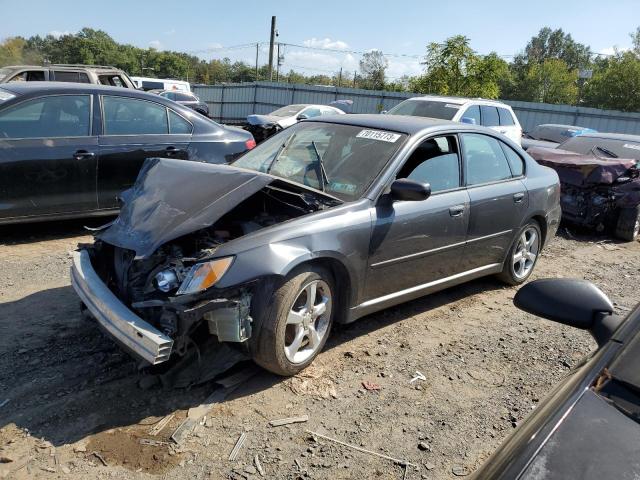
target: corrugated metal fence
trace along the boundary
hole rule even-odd
[[[318,104],[326,104],[339,99],[348,99],[353,101],[353,113],[377,113],[391,108],[404,99],[419,95],[403,92],[373,91],[369,90],[266,82],[203,86],[193,86],[193,92],[209,105],[212,117],[221,122],[232,124],[243,123],[250,114],[266,114],[282,106],[299,103]],[[514,101],[505,101],[514,109],[525,131],[532,130],[537,124],[552,123],[578,125],[595,129],[602,132],[628,133],[640,135],[640,113],[630,113],[573,106]]]

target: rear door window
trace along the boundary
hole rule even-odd
[[[500,126],[499,115],[496,107],[483,105],[481,107],[482,121],[482,125],[490,127],[493,126]]]
[[[508,109],[499,107],[497,108],[499,115],[499,122],[501,126],[511,126],[515,125],[512,114],[511,113]]]
[[[104,135],[119,135],[168,134],[169,130],[167,111],[165,107],[154,102],[139,99],[113,96],[103,96]]]
[[[479,134],[461,134],[466,183],[469,186],[489,183],[508,179],[512,176],[510,166],[498,140],[490,136]]]
[[[0,137],[9,138],[78,137],[90,135],[91,101],[91,95],[55,95],[26,101],[10,108],[0,113]]]
[[[77,83],[80,81],[79,72],[69,71],[57,71],[52,71],[53,75],[53,81],[64,82],[72,82]]]
[[[119,75],[100,75],[98,76],[99,82],[100,84],[120,87],[124,87],[125,85],[124,81],[121,79]]]

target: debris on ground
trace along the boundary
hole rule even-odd
[[[153,436],[157,436],[171,421],[174,417],[176,413],[172,413],[167,415],[163,418],[150,429],[149,434],[149,435]]]
[[[243,432],[238,439],[234,447],[229,456],[228,460],[231,461],[235,461],[245,441],[247,436],[247,432]]]
[[[364,381],[361,383],[364,389],[368,391],[377,391],[381,390],[381,386],[379,384],[372,382],[368,381]]]
[[[421,372],[417,371],[416,370],[415,375],[409,382],[411,384],[417,381],[418,380],[426,381],[426,377]]]
[[[291,417],[275,420],[270,421],[269,424],[270,426],[275,427],[282,426],[290,424],[308,422],[309,418],[308,414],[296,417]]]
[[[265,476],[265,472],[263,467],[260,461],[259,454],[256,454],[254,457],[254,464],[259,474],[263,477]]]

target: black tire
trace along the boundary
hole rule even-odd
[[[619,214],[615,231],[615,236],[620,239],[627,241],[632,241],[636,239],[640,232],[640,206],[629,208],[621,208]]]
[[[503,282],[513,286],[523,284],[529,277],[534,269],[541,252],[542,246],[542,238],[540,226],[537,221],[531,220],[519,230],[508,253],[504,263],[503,270],[496,276]],[[535,253],[535,257],[530,265],[527,269],[520,272],[516,271],[515,262],[515,256],[521,249],[523,235],[533,231],[537,234],[537,248]]]
[[[258,299],[253,303],[257,308],[253,309],[252,315],[256,324],[256,334],[250,341],[250,350],[253,360],[262,367],[276,374],[284,376],[293,376],[311,364],[319,352],[323,349],[330,332],[337,309],[335,289],[335,283],[331,274],[323,268],[308,265],[304,270],[297,270],[289,274],[274,290],[268,299]],[[328,288],[329,292],[329,301],[328,314],[318,316],[317,322],[323,321],[322,328],[323,333],[316,347],[311,348],[311,339],[307,336],[307,346],[313,350],[309,357],[299,362],[292,362],[285,352],[285,347],[294,342],[290,341],[292,335],[291,327],[297,328],[297,325],[288,324],[287,320],[296,302],[311,283],[316,283],[322,299],[326,297],[322,293],[323,289]]]

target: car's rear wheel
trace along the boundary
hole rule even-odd
[[[542,241],[540,226],[536,221],[533,220],[521,228],[509,252],[502,271],[498,276],[503,281],[511,285],[518,285],[523,283],[530,277],[541,251]]]
[[[632,208],[624,208],[620,209],[615,232],[616,237],[626,241],[633,241],[640,233],[640,205]]]
[[[270,302],[259,302],[267,305],[263,311],[253,313],[259,323],[258,337],[252,350],[253,358],[259,365],[276,374],[287,376],[294,375],[309,365],[323,348],[329,335],[336,309],[334,303],[334,284],[331,274],[324,269],[310,266],[307,270],[295,272],[287,277],[274,293]]]

